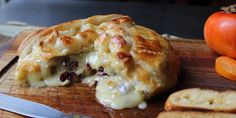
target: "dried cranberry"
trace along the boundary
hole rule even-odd
[[[104,68],[103,67],[99,67],[98,70],[98,72],[103,72],[104,70]]]
[[[77,79],[78,77],[77,82],[80,82],[84,79],[85,75],[81,74],[80,73],[77,77]]]
[[[95,86],[96,87],[98,83],[96,80],[93,86]]]
[[[88,62],[86,65],[88,71],[87,71],[89,75],[93,75],[97,73],[97,70],[92,68],[90,64]]]
[[[97,72],[97,70],[96,69],[92,69],[90,72],[91,75],[95,75]]]
[[[68,80],[72,80],[76,78],[77,76],[78,75],[74,72],[69,72],[67,71],[65,72],[60,75],[60,79],[63,83],[66,79]]]
[[[86,65],[89,71],[90,70],[92,69],[92,68],[90,64],[88,62]]]
[[[78,76],[79,79],[83,78],[83,76],[84,75],[80,74]]]
[[[68,73],[65,72],[61,74],[60,77],[60,81],[64,82],[67,78],[68,77]]]
[[[109,76],[107,73],[103,72],[97,72],[97,76]]]

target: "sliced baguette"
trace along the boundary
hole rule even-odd
[[[190,112],[192,111],[187,112],[175,111],[172,111],[168,112],[162,112],[156,117],[159,118],[236,118],[236,114],[228,113],[207,112]]]
[[[191,88],[193,89],[187,89],[176,92],[170,95],[167,100],[165,104],[165,110],[169,111],[172,110],[203,110],[223,112],[236,112],[236,91],[226,91],[220,92],[212,90],[196,88]]]

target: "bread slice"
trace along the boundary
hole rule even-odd
[[[219,92],[217,91],[207,89],[193,88],[191,89],[187,89],[176,92],[170,95],[167,100],[165,104],[165,110],[169,111],[172,110],[206,110],[210,111],[227,112],[236,112],[236,91],[229,91],[231,90]]]
[[[190,112],[192,111],[187,112],[175,111],[172,111],[168,112],[162,112],[156,117],[159,118],[236,118],[236,114],[228,113],[207,112]]]

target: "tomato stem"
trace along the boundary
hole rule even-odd
[[[221,7],[221,9],[227,13],[236,13],[236,4],[231,5],[226,7]]]

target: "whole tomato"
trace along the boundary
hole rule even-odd
[[[224,8],[224,11],[221,11],[213,13],[207,20],[204,27],[204,37],[207,44],[209,48],[210,48],[214,51],[222,55],[228,56],[234,58],[236,58],[236,4]]]

